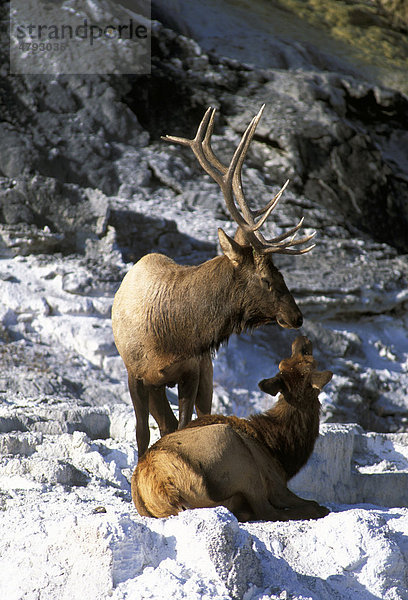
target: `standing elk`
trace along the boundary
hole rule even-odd
[[[239,227],[233,240],[220,228],[217,233],[223,254],[197,266],[180,266],[164,255],[153,253],[142,257],[125,276],[115,296],[112,311],[112,325],[116,346],[127,368],[129,389],[136,416],[136,434],[139,457],[148,449],[150,437],[148,421],[150,412],[158,424],[161,436],[186,425],[191,419],[194,405],[199,416],[211,413],[213,378],[211,353],[233,334],[276,320],[281,327],[299,328],[303,321],[302,315],[272,259],[273,253],[302,254],[311,250],[314,244],[302,249],[292,248],[310,241],[314,234],[295,240],[296,233],[302,225],[303,219],[289,231],[269,240],[265,239],[259,230],[277,204],[287,184],[278,193],[263,209],[252,211],[245,200],[241,180],[241,171],[243,162],[263,110],[264,105],[246,129],[228,167],[221,163],[214,154],[210,143],[214,125],[215,109],[207,109],[193,140],[169,136],[163,139],[190,147],[202,167],[220,186],[229,212]],[[179,422],[175,416],[166,397],[165,387],[178,384]]]
[[[287,482],[304,466],[311,454],[319,432],[320,392],[333,376],[330,371],[317,372],[317,364],[312,355],[312,344],[306,337],[300,336],[292,343],[292,356],[280,362],[278,375],[261,381],[259,385],[262,390],[272,395],[280,394],[276,405],[266,412],[244,419],[233,416],[210,415],[199,418],[188,424],[186,428],[164,436],[149,449],[139,461],[132,477],[132,498],[140,515],[160,518],[178,514],[181,510],[222,505],[231,510],[240,521],[261,520],[316,519],[328,514],[329,510],[313,501],[302,499],[287,488]]]

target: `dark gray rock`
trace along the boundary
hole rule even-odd
[[[0,256],[3,257],[23,256],[52,253],[60,249],[63,245],[65,237],[63,233],[52,233],[46,225],[43,229],[39,229],[36,225],[17,224],[19,225],[0,225]]]
[[[116,242],[122,253],[123,259],[127,262],[136,262],[144,255],[153,251],[164,253],[176,260],[184,260],[191,263],[191,258],[200,253],[205,254],[206,258],[217,253],[214,244],[209,243],[198,240],[179,231],[176,222],[172,219],[161,217],[156,213],[152,214],[146,205],[146,214],[130,210],[127,205],[116,202],[112,207],[109,221],[116,233]]]
[[[11,124],[7,123],[0,123],[0,137],[2,141],[0,149],[0,174],[7,177],[13,178],[21,175],[31,167],[33,160],[38,159],[38,155],[36,150],[32,148],[30,141],[30,137],[25,133],[15,130]]]
[[[106,233],[109,214],[108,200],[101,191],[90,189],[85,190],[74,184],[64,184],[57,179],[36,175],[34,176],[24,176],[11,180],[7,186],[5,181],[0,191],[0,220],[9,227],[3,230],[3,245],[11,248],[12,255],[46,253],[58,250],[80,252],[84,252],[86,238],[101,237]],[[31,225],[32,251],[29,244],[30,231],[27,227]],[[11,231],[11,239],[6,236],[7,231]],[[16,234],[12,238],[12,232]]]

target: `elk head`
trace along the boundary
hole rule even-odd
[[[291,254],[302,254],[312,250],[314,244],[302,249],[294,248],[310,241],[314,237],[315,232],[300,239],[294,239],[303,222],[303,217],[295,227],[280,235],[268,240],[260,233],[260,229],[277,204],[288,183],[288,180],[281,189],[264,208],[254,211],[248,205],[243,192],[241,173],[243,163],[265,105],[263,105],[257,115],[253,118],[245,131],[228,167],[219,161],[212,150],[211,141],[214,125],[215,108],[208,108],[198,128],[195,138],[191,140],[173,136],[162,136],[164,140],[190,147],[202,167],[220,187],[223,193],[227,209],[238,226],[235,237],[231,238],[219,227],[218,232],[221,249],[236,270],[237,279],[241,279],[247,291],[245,304],[242,308],[243,321],[248,325],[258,326],[264,322],[277,321],[282,327],[299,328],[303,322],[302,314],[288,289],[282,276],[273,263],[272,254],[276,253]]]
[[[279,373],[274,377],[262,380],[259,384],[261,390],[271,395],[277,395],[280,391],[288,403],[296,407],[300,406],[304,403],[314,399],[317,400],[319,393],[323,388],[331,379],[334,374],[330,371],[318,371],[316,362],[312,354],[312,343],[306,336],[298,336],[292,345],[292,356],[282,360],[279,365]]]

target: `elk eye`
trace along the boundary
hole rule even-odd
[[[272,285],[271,281],[265,278],[261,278],[262,283],[263,287],[271,291]]]

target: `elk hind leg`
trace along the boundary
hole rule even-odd
[[[197,360],[193,359],[186,364],[186,365],[178,384],[179,416],[179,423],[178,428],[180,429],[186,426],[191,420],[194,406],[196,399],[199,386],[199,382],[200,372]]]
[[[212,413],[211,412],[212,399],[213,391],[213,366],[210,352],[202,356],[199,367],[199,383],[195,405],[198,417]]]
[[[154,388],[149,388],[149,410],[159,427],[161,437],[176,430],[178,426],[178,421],[173,412],[166,395],[165,386]]]
[[[138,449],[138,454],[139,458],[144,454],[148,447],[150,439],[149,422],[149,399],[148,392],[142,381],[135,377],[129,370],[128,375],[128,384],[136,418],[136,437]]]
[[[252,516],[250,513],[248,520],[253,520],[276,521],[281,520],[280,511],[275,508],[269,501],[264,492],[261,485],[258,489],[251,490],[251,493],[244,493],[245,498],[252,510]]]
[[[267,487],[254,458],[246,443],[230,428],[226,428],[224,432],[224,438],[228,438],[224,447],[228,450],[228,456],[224,455],[220,460],[214,463],[208,475],[209,495],[214,501],[232,511],[239,521],[253,521],[260,520],[275,521],[280,520],[280,513],[269,500]]]

